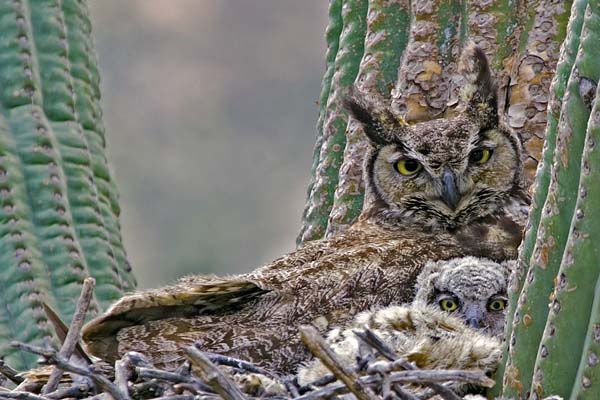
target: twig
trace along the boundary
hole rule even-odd
[[[81,383],[83,384],[74,385],[64,389],[57,390],[46,395],[47,398],[53,399],[57,400],[67,398],[81,398],[85,396],[88,392],[90,388],[89,384]]]
[[[43,356],[50,363],[65,371],[79,375],[89,377],[98,388],[106,392],[116,400],[126,400],[129,398],[122,393],[120,389],[107,378],[103,375],[96,372],[92,366],[85,368],[72,364],[59,355],[53,350],[47,350],[43,348],[18,342],[12,342],[11,345],[22,350]]]
[[[214,391],[220,395],[226,400],[246,400],[247,398],[235,384],[230,380],[200,351],[193,346],[191,346],[183,349],[192,363],[192,364],[199,368],[201,377],[207,384],[211,386]]]
[[[79,341],[80,333],[85,320],[85,317],[93,295],[93,291],[95,284],[94,278],[88,277],[83,281],[83,285],[80,296],[77,302],[75,312],[63,344],[57,356],[69,361]],[[44,387],[41,393],[46,394],[55,391],[59,384],[64,371],[58,368],[54,368],[47,383]],[[126,399],[129,397],[126,394]]]
[[[418,397],[417,397],[406,390],[399,384],[393,384],[392,386],[393,390],[397,393],[399,398],[402,400],[419,400]]]
[[[6,364],[3,357],[1,357],[0,360],[0,373],[17,385],[23,382],[25,378],[18,376],[18,371],[14,370],[13,368]]]
[[[119,388],[121,392],[129,394],[129,382],[133,376],[133,372],[135,367],[133,366],[130,358],[125,357],[115,362],[115,377],[114,381],[115,385]]]
[[[45,302],[41,302],[46,316],[53,327],[56,335],[58,338],[61,344],[65,342],[69,329],[66,325],[61,319],[55,310]],[[89,357],[82,348],[79,342],[76,345],[73,355],[82,359],[82,361],[89,365],[94,364]]]
[[[314,356],[320,359],[323,364],[339,379],[343,382],[354,395],[360,400],[376,400],[377,397],[370,388],[364,385],[356,373],[345,365],[327,344],[315,327],[307,325],[301,325],[299,328],[301,340],[309,349]]]
[[[417,367],[398,355],[384,342],[373,332],[369,329],[365,327],[364,332],[357,330],[353,331],[357,337],[375,349],[384,357],[391,361],[402,360],[401,363],[404,368],[408,370],[417,370]],[[440,384],[430,382],[423,384],[432,389],[445,400],[461,400],[461,398],[450,389]]]
[[[0,392],[0,399],[7,399],[28,400],[47,400],[46,398],[32,393],[21,391],[11,391],[9,392]]]
[[[288,377],[283,379],[282,380],[282,381],[285,387],[289,394],[293,397],[297,397],[301,394],[299,394],[297,386],[294,380],[294,379]]]
[[[156,379],[165,381],[173,383],[186,383],[191,384],[195,386],[197,390],[204,391],[212,391],[212,388],[208,386],[199,380],[190,375],[183,375],[166,371],[141,367],[136,367],[136,372],[139,378],[152,379]]]
[[[481,381],[480,373],[471,375],[471,371],[443,370],[414,370],[412,371],[400,371],[389,374],[390,383],[404,383],[402,384],[415,383],[422,384],[434,382],[443,382],[451,380],[463,381],[469,383],[477,383]],[[349,389],[343,382],[336,382],[325,387],[299,397],[293,400],[312,400],[326,398],[338,394],[346,393]],[[368,386],[379,385],[382,383],[382,377],[377,375],[369,375],[358,378],[362,385]],[[458,395],[458,400],[462,400]]]
[[[198,396],[192,395],[174,395],[170,396],[168,396],[158,397],[151,400],[198,400]],[[213,395],[211,396],[202,396],[203,400],[213,399],[217,400],[222,398],[217,395]]]
[[[218,365],[223,365],[232,367],[236,368],[252,373],[256,373],[264,375],[270,377],[274,377],[273,373],[255,365],[253,363],[228,356],[207,352],[202,352],[210,361]]]

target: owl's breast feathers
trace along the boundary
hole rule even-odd
[[[332,238],[313,242],[250,273],[231,277],[193,276],[184,278],[175,285],[125,296],[111,307],[105,314],[93,320],[84,327],[83,338],[87,351],[111,363],[127,351],[134,350],[150,355],[157,365],[169,368],[176,366],[181,357],[181,348],[196,342],[205,350],[247,359],[282,372],[290,371],[298,361],[306,360],[307,354],[299,342],[296,327],[303,323],[313,323],[325,331],[331,326],[345,323],[357,313],[375,306],[403,303],[412,299],[415,278],[427,261],[448,259],[485,251],[481,238],[465,233],[463,238],[448,232],[425,232],[407,229],[393,230],[368,221],[361,221],[348,230]],[[495,259],[501,260],[514,257],[520,236],[520,231],[516,238],[492,244]],[[479,243],[475,249],[465,249],[464,240]]]

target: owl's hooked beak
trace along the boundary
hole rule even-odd
[[[460,199],[460,195],[457,186],[456,179],[456,175],[449,168],[445,168],[442,174],[441,180],[442,184],[442,192],[441,197],[444,202],[451,210],[455,211]]]
[[[472,328],[479,329],[483,327],[483,313],[478,307],[472,307],[465,310],[464,317],[467,325]]]

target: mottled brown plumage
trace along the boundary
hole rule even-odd
[[[417,278],[416,295],[413,303],[374,309],[358,314],[351,324],[330,331],[326,340],[337,355],[348,364],[353,364],[357,360],[366,358],[385,359],[363,343],[354,332],[369,328],[398,355],[407,359],[421,369],[446,369],[479,370],[487,374],[496,370],[501,357],[501,344],[505,317],[506,295],[514,261],[499,263],[487,259],[468,256],[449,260],[428,262]],[[299,385],[306,385],[329,374],[329,370],[317,359],[298,369]],[[461,392],[468,387],[457,383],[452,386]]]
[[[465,91],[461,114],[456,117],[407,126],[376,99],[356,93],[349,97],[347,107],[363,125],[372,145],[365,167],[367,190],[374,193],[375,201],[366,208],[358,221],[346,231],[326,240],[315,241],[251,273],[232,277],[191,276],[171,287],[126,296],[84,328],[83,338],[90,353],[111,361],[130,349],[146,353],[159,366],[172,367],[181,362],[181,347],[197,342],[201,349],[250,360],[279,373],[288,373],[309,356],[297,336],[297,324],[312,323],[323,331],[351,320],[354,315],[371,307],[412,300],[415,279],[427,261],[474,255],[499,261],[516,258],[527,200],[522,187],[519,140],[508,130],[498,126],[494,89],[485,57],[477,48],[470,48],[465,55],[465,75],[470,82]],[[398,161],[419,164],[418,172],[403,176],[398,169]],[[485,149],[490,149],[491,156],[482,163],[474,161]]]

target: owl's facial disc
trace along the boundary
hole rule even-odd
[[[381,146],[368,169],[377,194],[403,222],[412,220],[426,226],[456,228],[495,212],[509,196],[517,181],[517,174],[520,167],[518,143],[514,143],[509,133],[497,128],[482,130],[475,124],[460,117],[452,120],[430,121],[427,125],[411,127],[412,131],[398,138],[397,142]]]

